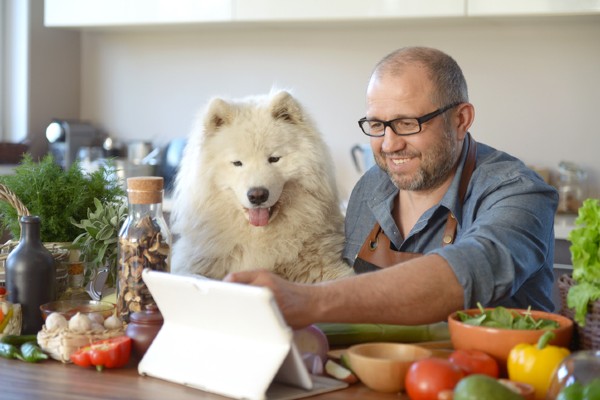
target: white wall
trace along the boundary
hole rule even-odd
[[[540,19],[452,20],[421,20],[380,22],[353,26],[324,24],[308,26],[212,27],[154,31],[83,32],[82,41],[82,70],[81,117],[97,123],[110,134],[123,139],[150,139],[162,145],[170,138],[186,136],[196,112],[212,96],[223,95],[236,97],[268,92],[272,85],[291,89],[313,116],[334,153],[340,191],[346,198],[358,177],[348,153],[353,144],[369,141],[360,132],[356,122],[364,113],[364,92],[371,69],[380,58],[395,48],[407,45],[425,45],[439,48],[454,56],[462,67],[469,83],[471,101],[476,105],[476,121],[471,131],[476,139],[512,153],[532,165],[555,169],[561,159],[576,161],[589,171],[593,196],[600,194],[600,129],[598,125],[600,82],[600,18],[565,18]]]

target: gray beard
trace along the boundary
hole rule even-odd
[[[391,174],[386,164],[384,155],[380,155],[374,159],[378,166],[386,172],[396,187],[401,190],[414,191],[425,191],[434,189],[441,185],[452,172],[459,157],[461,149],[454,145],[454,132],[446,130],[441,141],[437,142],[435,146],[425,153],[421,153],[421,165],[418,171],[412,175],[402,175],[402,176]]]

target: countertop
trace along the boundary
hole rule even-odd
[[[569,232],[575,228],[575,220],[577,216],[573,214],[557,214],[555,217],[554,227],[555,233],[555,239],[559,239],[566,240],[568,237]]]

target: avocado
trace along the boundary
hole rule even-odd
[[[489,376],[481,374],[474,374],[461,379],[454,390],[453,400],[479,400],[483,399],[490,400],[525,400],[522,396],[507,387],[493,378]]]

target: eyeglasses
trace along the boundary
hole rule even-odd
[[[366,117],[362,118],[358,121],[358,125],[365,134],[372,137],[380,137],[384,136],[386,127],[390,127],[395,134],[401,136],[406,136],[419,133],[422,129],[422,124],[460,104],[461,103],[454,103],[420,117],[416,118],[399,118],[387,121],[373,120],[366,119]]]

